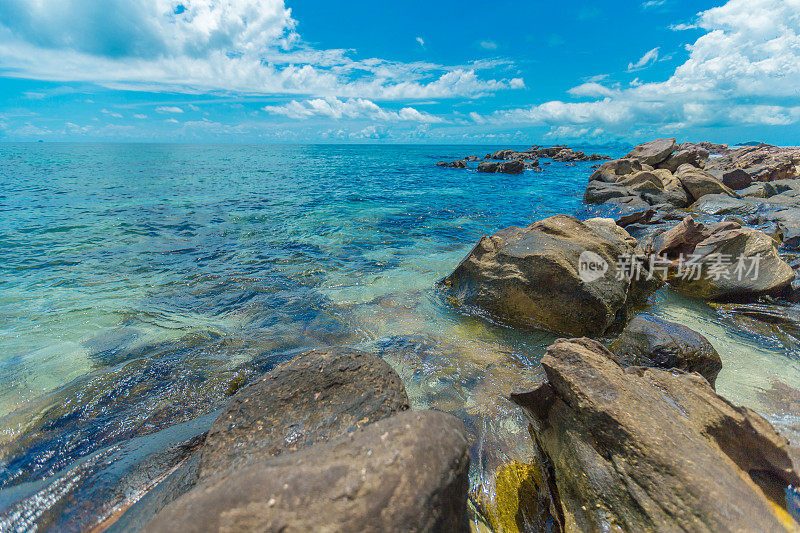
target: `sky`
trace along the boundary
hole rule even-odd
[[[1,0],[0,5],[0,141],[341,143],[588,144],[636,143],[663,136],[731,143],[757,141],[800,146],[800,0],[625,0],[543,2],[534,0],[452,1],[190,0]]]

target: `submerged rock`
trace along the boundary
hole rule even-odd
[[[412,412],[408,411],[379,421],[325,442],[297,451],[266,459],[229,473],[208,479],[191,491],[169,505],[145,527],[150,532],[197,531],[265,531],[269,532],[316,531],[376,532],[385,531],[468,531],[467,505],[469,450],[463,424],[451,415],[433,411]]]
[[[207,477],[232,468],[238,468],[289,451],[297,450],[336,437],[365,425],[408,409],[408,400],[400,378],[386,362],[374,355],[350,349],[339,348],[313,351],[281,364],[255,383],[243,389],[233,397],[210,429],[203,448],[200,466],[200,477]]]
[[[621,329],[637,307],[643,304],[660,283],[656,280],[630,279],[619,270],[618,262],[635,255],[638,250],[637,241],[610,219],[592,219],[582,222],[570,216],[558,215],[535,223],[525,228],[512,227],[482,238],[451,275],[440,282],[460,305],[504,322],[524,327],[539,328],[560,334],[601,335],[616,328]],[[581,267],[596,268],[594,272],[580,271]]]
[[[665,369],[676,368],[689,372],[696,372],[705,377],[713,387],[717,376],[722,367],[721,358],[709,341],[701,334],[685,326],[648,315],[641,315],[632,319],[612,345],[611,350],[619,359],[623,365],[652,367]]]
[[[785,489],[800,482],[797,454],[766,420],[747,408],[734,406],[715,393],[703,377],[674,370],[634,367],[623,369],[606,348],[591,339],[561,340],[550,347],[542,362],[549,381],[533,391],[512,395],[512,399],[527,410],[534,420],[537,446],[551,465],[551,482],[563,531],[779,531],[797,529],[786,510]]]

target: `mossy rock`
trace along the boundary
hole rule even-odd
[[[479,497],[482,510],[493,531],[497,533],[519,533],[530,530],[531,526],[535,524],[543,524],[550,521],[549,502],[546,492],[542,490],[543,484],[542,472],[538,465],[521,463],[514,461],[502,466],[497,473],[495,483],[495,492],[493,501],[489,501],[486,496]]]

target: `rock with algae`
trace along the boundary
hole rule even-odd
[[[477,497],[482,512],[494,532],[499,533],[514,533],[528,531],[535,526],[545,527],[547,523],[554,524],[550,511],[550,501],[545,488],[540,465],[512,461],[499,468],[495,481],[495,488],[493,500],[482,494]]]

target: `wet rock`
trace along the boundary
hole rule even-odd
[[[614,219],[617,224],[623,228],[632,224],[639,223],[648,223],[656,212],[648,203],[637,196],[629,196],[627,197],[613,198],[607,201],[594,211],[594,215],[598,217]]]
[[[721,179],[724,184],[733,190],[741,190],[751,186],[752,182],[752,179],[748,173],[741,169],[737,168],[722,173]]]
[[[704,225],[687,216],[681,223],[664,233],[653,238],[647,248],[668,260],[664,266],[668,281],[676,290],[690,296],[713,300],[751,300],[764,295],[781,295],[788,291],[794,276],[792,269],[778,254],[778,243],[762,231],[742,227],[737,223],[729,221],[711,225]]]
[[[542,361],[548,381],[537,389],[511,397],[533,417],[537,446],[550,464],[550,482],[559,513],[562,531],[781,531],[795,527],[787,514],[784,493],[787,485],[800,483],[796,453],[765,419],[747,408],[734,406],[717,394],[703,377],[675,370],[635,367],[624,369],[600,343],[587,339],[561,340],[551,346]]]
[[[445,161],[438,161],[435,166],[440,167],[448,167],[448,163]]]
[[[481,162],[478,166],[478,172],[487,173],[495,173],[518,174],[523,172],[525,168],[524,161],[516,159],[518,160],[512,160],[500,162],[488,161]]]
[[[639,251],[636,240],[610,219],[592,219],[582,222],[570,216],[558,215],[535,223],[525,228],[512,227],[482,238],[451,275],[440,282],[458,304],[468,310],[487,314],[494,319],[518,326],[543,329],[560,334],[600,335],[612,329],[622,328],[637,307],[643,304],[659,284],[656,280],[632,279],[618,272],[618,260],[630,257]],[[584,268],[595,267],[597,278],[589,282],[582,281],[580,271],[582,253]],[[595,277],[584,271],[583,278],[588,279]]]
[[[515,159],[519,153],[518,151],[510,149],[503,149],[495,152],[488,157],[496,160],[508,160]]]
[[[471,162],[476,162],[480,161],[480,158],[476,155],[471,155],[464,158],[464,161]]]
[[[738,169],[743,170],[754,181],[768,182],[783,179],[795,179],[800,178],[800,149],[778,147],[765,144],[760,144],[756,146],[749,146],[730,151],[724,155],[709,162],[706,169],[721,178],[725,173]]]
[[[463,169],[467,168],[466,162],[463,160],[452,161],[448,166],[448,167],[453,168]]]
[[[695,212],[710,215],[731,215],[742,216],[751,215],[758,210],[759,204],[755,202],[742,198],[741,199],[733,198],[726,194],[709,194],[704,196],[691,205],[690,209]]]
[[[638,172],[643,170],[641,162],[636,159],[617,159],[602,164],[590,177],[590,181],[600,181],[610,183],[615,183],[620,176],[624,176]]]
[[[721,358],[709,341],[701,334],[687,327],[649,315],[640,315],[632,319],[612,345],[611,350],[624,366],[642,366],[666,369],[675,368],[690,372],[696,372],[705,377],[713,387],[717,376],[722,367]]]
[[[689,164],[700,169],[704,167],[709,158],[709,152],[705,148],[692,144],[686,143],[679,146],[678,150],[661,163],[658,164],[658,168],[669,170],[671,173],[675,173],[680,166],[684,164]]]
[[[243,389],[233,397],[211,427],[202,450],[200,465],[201,478],[262,461],[269,457],[322,442],[409,408],[408,400],[400,378],[386,362],[371,354],[345,348],[313,351],[281,364],[255,383]]]
[[[609,183],[597,180],[589,183],[584,194],[584,202],[590,204],[602,204],[612,199],[617,198],[630,197],[634,196],[638,198],[638,194],[633,190],[615,183]]]
[[[669,139],[657,139],[637,146],[625,157],[639,160],[641,163],[654,166],[664,162],[678,149],[675,138]]]
[[[678,170],[676,175],[683,185],[686,190],[694,201],[698,200],[704,196],[710,194],[724,194],[731,197],[737,198],[738,196],[734,191],[729,188],[713,175],[705,171],[689,165],[682,165]]]
[[[785,179],[783,180],[776,180],[764,183],[764,197],[769,198],[788,192],[800,192],[800,180],[794,179]]]
[[[398,531],[467,531],[468,443],[462,423],[450,415],[432,411],[415,412],[409,411],[379,421],[352,432],[298,451],[266,459],[226,475],[209,479],[167,507],[148,524],[147,530],[152,532],[193,531],[324,531],[363,532]]]
[[[743,197],[753,197],[764,198],[766,194],[765,189],[766,183],[762,182],[757,182],[745,188],[738,191],[738,194]]]

